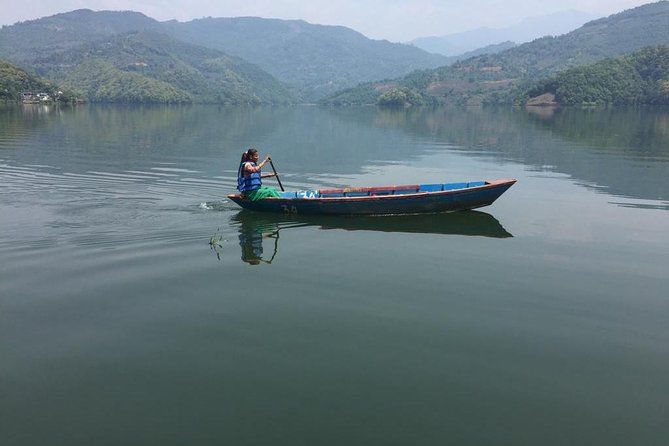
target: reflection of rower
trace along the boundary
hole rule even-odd
[[[257,265],[263,262],[269,264],[274,260],[278,250],[278,245],[279,231],[276,225],[272,231],[265,235],[263,227],[242,224],[240,228],[239,241],[241,248],[241,260],[252,265]],[[274,252],[269,260],[263,259],[263,237],[274,238]]]
[[[261,263],[271,264],[278,252],[278,242],[280,230],[295,227],[308,226],[308,224],[291,222],[284,219],[276,218],[267,218],[267,214],[260,214],[246,211],[242,211],[232,217],[232,223],[239,223],[239,241],[241,249],[241,260],[252,265],[257,265]],[[263,256],[263,238],[274,238],[274,249],[271,257],[267,261]]]

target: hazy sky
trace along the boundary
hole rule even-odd
[[[393,41],[407,41],[417,37],[448,34],[485,26],[492,27],[503,27],[516,23],[524,18],[573,9],[604,16],[649,2],[635,0],[372,0],[40,0],[0,0],[0,26],[82,8],[97,10],[131,10],[138,11],[158,20],[176,19],[182,21],[209,16],[216,17],[255,16],[288,19],[302,19],[312,23],[347,26],[375,39],[387,39]]]

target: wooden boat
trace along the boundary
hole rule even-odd
[[[277,198],[269,198],[253,201],[239,194],[232,194],[227,197],[243,208],[255,211],[278,212],[294,214],[343,215],[385,215],[408,214],[439,213],[478,208],[490,205],[515,183],[515,179],[496,180],[453,183],[352,188],[311,190],[287,192],[280,192],[281,196]]]

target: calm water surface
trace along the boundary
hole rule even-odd
[[[234,109],[201,106],[142,108],[88,106],[69,108],[3,106],[0,110],[0,429],[3,445],[277,445],[352,444],[667,445],[669,434],[669,110],[561,110],[457,109],[380,111],[373,108],[323,109],[313,107]],[[234,189],[237,164],[242,150],[251,145],[271,154],[286,186],[294,189],[516,178],[520,181],[493,205],[479,211],[419,217],[369,218],[295,218],[242,212],[224,197]]]

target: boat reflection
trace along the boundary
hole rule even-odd
[[[238,227],[242,261],[254,265],[264,263],[271,264],[278,252],[279,231],[293,228],[306,227],[316,227],[323,230],[369,231],[475,236],[498,238],[514,237],[492,215],[478,211],[465,211],[442,214],[363,217],[329,216],[306,216],[260,213],[243,210],[231,217],[231,224]],[[272,239],[273,249],[270,256],[264,250],[263,239]]]

